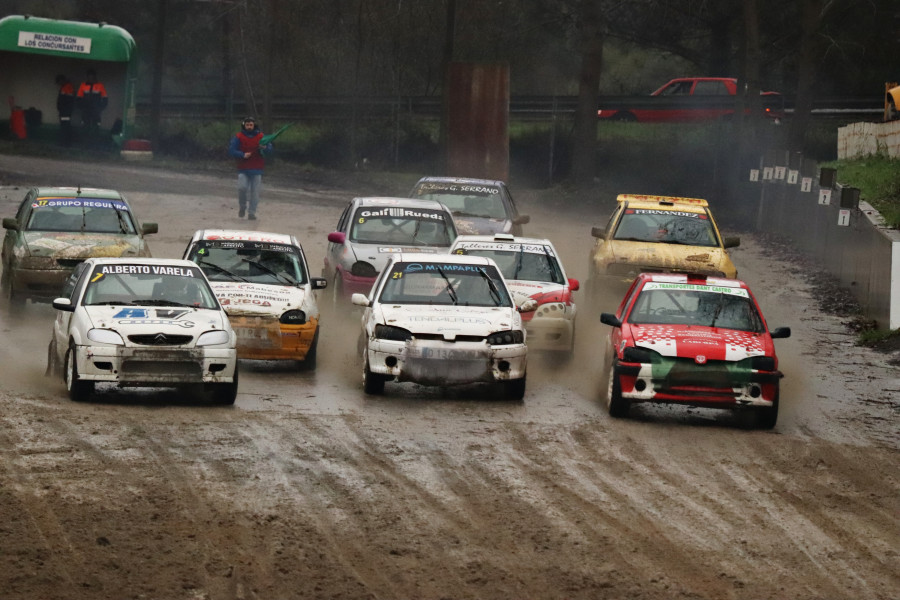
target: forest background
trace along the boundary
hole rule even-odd
[[[590,180],[627,145],[653,144],[678,149],[688,144],[715,158],[727,144],[735,162],[773,146],[829,159],[838,122],[813,123],[809,114],[814,98],[825,96],[881,97],[885,82],[900,79],[900,7],[895,0],[330,0],[3,0],[3,13],[109,23],[123,27],[135,37],[140,57],[138,99],[199,96],[221,98],[224,106],[247,105],[269,132],[276,128],[271,105],[278,99],[332,98],[348,105],[348,119],[338,123],[306,123],[284,135],[278,156],[293,161],[339,166],[404,166],[413,170],[432,170],[439,155],[440,131],[434,122],[398,117],[383,122],[365,119],[354,99],[442,96],[444,70],[449,61],[509,64],[511,95],[576,96],[578,106],[560,130],[549,131],[547,123],[511,123],[511,157],[517,172]],[[647,94],[673,76],[738,76],[747,91],[742,101],[752,108],[760,89],[783,92],[793,113],[777,131],[761,119],[738,119],[732,124],[697,128],[598,124],[596,116],[599,95]],[[156,105],[138,116],[138,123],[159,152],[182,158],[221,158],[221,147],[236,127],[233,121],[214,123],[162,121]],[[535,163],[553,161],[550,170]]]

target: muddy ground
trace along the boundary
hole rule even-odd
[[[433,388],[388,383],[385,397],[364,396],[356,344],[357,315],[325,313],[317,371],[308,373],[280,363],[241,361],[241,389],[235,407],[217,407],[164,390],[102,390],[87,404],[70,403],[60,382],[43,377],[53,309],[30,304],[21,316],[0,315],[0,598],[30,600],[115,598],[178,599],[435,599],[492,598],[890,599],[900,597],[900,376],[889,355],[858,347],[843,318],[820,310],[821,290],[804,276],[809,267],[746,232],[733,259],[759,299],[771,327],[792,326],[793,337],[776,342],[784,373],[781,416],[774,432],[747,430],[731,412],[639,407],[628,420],[612,420],[600,400],[599,345],[605,326],[581,303],[575,359],[565,366],[530,356],[528,388],[523,402],[500,401],[491,387]],[[303,241],[315,274],[322,265],[325,238],[352,194],[370,195],[366,189],[312,183],[302,177],[267,178],[258,222],[238,221],[232,175],[172,173],[129,164],[98,166],[0,155],[0,216],[12,216],[28,185],[85,183],[124,190],[143,220],[159,221],[160,233],[149,240],[155,256],[179,257],[195,228],[226,226],[295,233]],[[591,225],[604,225],[612,198],[576,201],[518,189],[521,208],[533,218],[525,232],[554,239],[572,276],[585,279]],[[613,309],[619,299],[609,296],[600,308]]]

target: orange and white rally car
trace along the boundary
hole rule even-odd
[[[206,275],[236,334],[238,358],[270,360],[299,360],[308,369],[315,369],[320,315],[314,291],[326,288],[327,282],[324,278],[310,276],[306,258],[298,239],[291,235],[257,231],[197,230],[185,251],[184,257],[198,264]]]

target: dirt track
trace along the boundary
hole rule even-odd
[[[784,373],[781,418],[774,432],[747,431],[731,413],[638,407],[632,420],[611,420],[600,402],[598,338],[604,327],[582,306],[576,359],[567,366],[545,366],[536,357],[529,362],[529,382],[524,403],[497,400],[491,388],[434,389],[388,384],[385,397],[365,397],[355,347],[358,323],[352,315],[325,315],[317,372],[299,372],[273,363],[242,363],[240,395],[234,408],[215,407],[155,390],[131,394],[107,389],[86,405],[68,402],[61,383],[43,378],[52,308],[30,305],[20,320],[0,312],[0,512],[0,598],[29,600],[108,598],[184,599],[385,598],[890,599],[900,597],[900,437],[897,425],[900,381],[887,356],[857,348],[838,318],[822,314],[795,264],[770,257],[762,245],[746,234],[733,255],[741,276],[753,286],[771,326],[791,325],[794,336],[776,342]],[[236,216],[232,178],[149,173],[135,166],[100,168],[92,183],[125,190],[142,219],[160,222],[160,234],[150,240],[155,256],[179,256],[191,232],[205,226],[247,227]],[[303,240],[315,273],[321,265],[324,240],[353,191],[267,183],[256,229],[294,232]],[[597,206],[574,207],[522,189],[518,200],[533,219],[526,233],[553,238],[572,276],[585,278],[591,225],[606,222]],[[11,186],[72,181],[85,168],[48,160],[0,158],[0,216],[11,216],[25,191]]]

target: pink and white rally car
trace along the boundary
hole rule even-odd
[[[579,289],[578,279],[568,278],[553,244],[547,239],[517,237],[507,234],[500,233],[492,235],[460,235],[449,250],[453,254],[477,255],[491,258],[498,265],[518,307],[530,298],[537,302],[537,310],[521,314],[525,325],[529,350],[559,351],[570,355],[573,350],[576,307],[572,293]]]
[[[600,320],[611,327],[606,348],[608,384],[608,410],[613,417],[627,417],[631,403],[645,402],[678,404],[731,409],[746,407],[756,412],[758,427],[770,429],[775,426],[778,413],[780,372],[772,338],[788,338],[792,332],[786,327],[769,330],[756,300],[746,284],[738,280],[687,274],[658,274],[642,273],[635,279],[615,313],[603,313]]]

